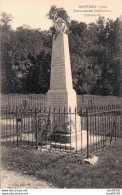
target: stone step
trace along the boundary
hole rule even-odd
[[[78,132],[77,135],[77,137],[75,133],[69,134],[54,133],[52,135],[50,139],[52,141],[54,141],[58,143],[65,143],[63,144],[67,143],[76,142],[76,136],[77,138],[77,139],[81,139],[81,132]]]
[[[50,144],[51,148],[59,149],[68,150],[75,150],[75,147],[71,146],[71,144],[64,144],[55,142],[51,142],[51,146]]]
[[[82,130],[82,140],[81,137],[81,132],[77,133],[77,140],[76,142],[76,137],[75,133],[71,134],[71,137],[67,135],[65,138],[65,142],[61,143],[60,140],[56,141],[58,140],[54,141],[56,140],[52,140],[50,144],[51,144],[52,147],[61,148],[63,147],[64,149],[68,148],[67,149],[69,148],[70,150],[70,147],[75,150],[79,150],[83,149],[87,147],[87,132],[86,130]],[[94,136],[94,138],[92,134],[91,137],[89,134],[89,145],[92,145],[94,141],[94,145],[97,141],[98,143],[98,136]],[[104,139],[101,137],[99,139],[100,142],[100,139]],[[69,141],[70,139],[70,143]],[[67,141],[69,142],[66,142]]]
[[[70,143],[71,141],[70,142],[71,137],[70,134],[62,134],[56,133],[52,135],[51,136],[51,141],[53,141],[61,143]]]

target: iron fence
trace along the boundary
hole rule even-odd
[[[20,105],[26,106],[30,105],[31,106],[37,106],[35,105],[41,106],[45,106],[46,104],[46,94],[1,94],[1,105],[2,107],[7,106],[13,106],[17,105],[22,106]],[[90,106],[100,104],[104,105],[113,104],[121,104],[122,98],[117,96],[107,95],[107,96],[89,95],[77,95],[77,106],[82,106],[82,105],[86,106],[86,105]]]
[[[93,153],[104,147],[112,142],[116,142],[118,138],[121,138],[121,121],[122,105],[110,105],[104,106],[100,105],[102,106],[82,107],[78,110],[75,108],[74,110],[70,108],[67,110],[65,107],[63,110],[59,107],[60,108],[49,108],[36,106],[32,107],[26,106],[27,107],[19,106],[11,106],[3,107],[1,113],[1,143],[10,144],[14,144],[17,146],[28,145],[34,147],[38,150],[38,147],[45,149],[52,149],[60,151],[79,152],[84,156],[88,157]]]
[[[44,94],[1,94],[1,105],[2,107],[9,106],[13,106],[17,105],[26,107],[26,106],[30,105],[28,106],[37,106],[35,105],[41,106],[45,106],[46,104],[46,95]]]

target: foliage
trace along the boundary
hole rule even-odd
[[[48,18],[54,21],[58,19],[60,17],[64,20],[65,20],[68,26],[70,23],[70,18],[67,14],[67,12],[63,9],[65,8],[57,8],[54,4],[50,9],[48,14],[45,16],[48,16]]]
[[[25,26],[20,27],[15,31],[14,31],[9,28],[5,28],[6,23],[5,25],[1,25],[2,36],[2,82],[2,92],[5,93],[11,92],[12,93],[44,93],[48,90],[49,86],[49,82],[50,76],[49,77],[50,70],[50,66],[51,46],[51,36],[48,31],[43,31],[43,32],[37,29],[30,29],[29,27]]]
[[[118,17],[115,21],[109,19],[105,21],[104,17],[101,17],[94,23],[87,24],[82,22],[78,22],[73,20],[70,23],[70,19],[66,11],[62,8],[57,8],[56,6],[52,6],[48,14],[47,13],[48,18],[54,21],[59,17],[62,17],[66,22],[69,28],[69,39],[70,53],[73,82],[74,89],[76,90],[77,94],[85,94],[108,95],[119,95],[120,91],[120,87],[121,77],[120,73],[121,65],[120,51],[121,43],[121,28],[122,22]],[[22,26],[14,30],[11,27],[10,23],[13,17],[5,13],[1,13],[1,23],[0,27],[1,35],[1,59],[2,65],[1,72],[2,88],[2,93],[45,93],[49,90],[50,76],[51,53],[52,43],[52,37],[55,32],[54,26],[47,31],[43,31],[39,29],[32,29],[27,26]]]

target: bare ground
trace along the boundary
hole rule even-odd
[[[2,168],[1,173],[1,188],[5,189],[7,188],[11,189],[10,188],[14,189],[18,188],[31,189],[29,188],[33,189],[46,188],[46,189],[49,188],[55,188],[52,184],[46,183],[46,182],[42,180],[38,180],[35,178],[31,176],[26,175],[26,173],[24,174],[17,173],[12,171],[9,171],[4,168]]]

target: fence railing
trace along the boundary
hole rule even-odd
[[[1,106],[15,106],[17,105],[22,106],[20,105],[27,106],[34,106],[39,105],[37,106],[42,106],[46,105],[46,98],[47,100],[46,94],[1,94]],[[105,96],[91,95],[77,95],[77,106],[86,105],[90,106],[92,105],[103,104],[101,105],[116,104],[121,104],[122,98],[122,97],[115,96],[109,95]]]
[[[121,121],[122,105],[109,105],[107,106],[98,106],[86,107],[78,109],[67,109],[56,108],[36,107],[37,106],[32,107],[26,106],[27,107],[13,106],[9,106],[2,108],[1,123],[1,142],[8,144],[16,144],[17,146],[26,145],[32,146],[36,148],[40,147],[48,149],[52,149],[62,151],[68,151],[81,152],[82,156],[86,155],[88,157],[94,152],[104,147],[109,143],[116,142],[118,138],[121,138]]]
[[[26,107],[24,106],[34,106],[39,105],[37,106],[42,106],[46,105],[46,94],[2,94],[1,97],[1,105],[2,107],[9,106],[15,106],[17,105]]]

